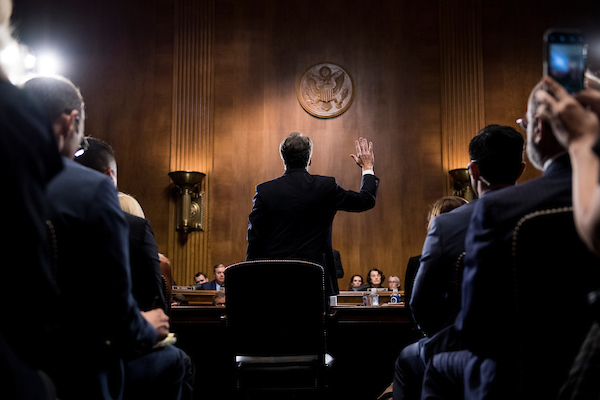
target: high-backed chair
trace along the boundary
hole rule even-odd
[[[291,392],[297,395],[304,391],[323,393],[327,385],[326,371],[331,362],[327,354],[325,321],[326,305],[324,268],[311,262],[287,260],[244,261],[230,266],[225,269],[226,289],[226,319],[227,341],[235,361],[237,390],[247,395],[271,393]]]
[[[163,283],[165,296],[166,298],[167,314],[170,314],[172,298],[172,288],[173,284],[172,273],[172,269],[170,261],[163,255],[159,253],[160,267],[161,276]]]
[[[505,323],[512,323],[511,332],[517,340],[519,367],[518,372],[521,398],[556,398],[558,390],[566,378],[570,367],[587,332],[591,322],[591,317],[587,304],[587,294],[599,286],[600,261],[589,252],[576,233],[571,207],[537,211],[523,217],[514,228],[512,249],[514,286],[512,299],[507,299],[506,307],[513,307],[516,319]]]

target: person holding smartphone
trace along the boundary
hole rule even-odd
[[[573,202],[575,223],[582,239],[591,250],[600,254],[600,150],[599,120],[600,108],[600,91],[589,87],[573,95],[569,94],[564,87],[548,76],[544,76],[542,80],[548,91],[538,91],[536,96],[557,119],[562,126],[553,130],[557,138],[568,151],[571,156],[573,173]]]
[[[587,88],[573,95],[569,94],[565,88],[549,76],[542,77],[542,82],[547,86],[547,92],[538,92],[537,97],[559,121],[562,129],[554,129],[557,138],[568,150],[571,157],[573,176],[573,204],[575,224],[581,238],[593,252],[600,254],[600,121],[599,117],[600,111],[600,86],[598,79],[588,72]],[[591,296],[593,306],[596,310],[596,320],[589,331],[568,377],[561,390],[559,399],[573,399],[583,392],[587,395],[600,395],[600,386],[596,379],[600,371],[600,367],[593,362],[600,356],[600,314],[598,310],[599,291]]]

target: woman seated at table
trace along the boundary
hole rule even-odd
[[[356,287],[362,286],[363,284],[363,279],[361,275],[356,274],[351,277],[348,290],[352,290]]]
[[[382,271],[377,268],[373,268],[369,271],[367,279],[368,287],[369,288],[380,288],[384,287],[382,285],[385,280],[385,276],[383,275]]]

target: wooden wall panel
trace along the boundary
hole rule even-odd
[[[437,1],[376,3],[338,1],[326,2],[287,2],[273,1],[251,2],[218,1],[216,5],[215,28],[215,145],[212,190],[211,254],[214,262],[232,263],[243,260],[245,255],[247,220],[255,185],[283,174],[283,166],[278,154],[278,144],[290,132],[297,130],[309,135],[316,144],[310,173],[335,176],[342,187],[359,190],[360,171],[348,155],[354,151],[354,140],[362,135],[373,141],[376,155],[375,173],[382,179],[376,208],[363,214],[338,213],[334,223],[333,244],[341,253],[346,274],[365,273],[371,267],[378,266],[388,274],[402,275],[409,256],[419,254],[425,232],[425,217],[429,203],[443,194],[446,179],[441,172],[438,12]],[[295,91],[296,80],[310,66],[324,60],[342,65],[353,76],[356,92],[354,103],[346,113],[334,119],[318,119],[305,112],[298,103]]]
[[[454,2],[440,2],[440,32],[441,74],[442,154],[443,172],[458,168],[465,168],[469,161],[468,146],[471,139],[484,125],[483,67],[481,33],[481,19],[480,0],[458,0]],[[453,182],[448,174],[448,181],[447,192],[450,194]]]
[[[167,236],[172,227],[169,223],[169,169],[171,134],[173,70],[173,35],[174,25],[172,0],[147,0],[141,8],[139,2],[115,0],[93,1],[58,0],[52,2],[43,0],[17,0],[13,20],[17,35],[37,56],[50,49],[60,58],[62,66],[59,73],[69,78],[81,89],[86,105],[86,134],[105,140],[115,149],[118,167],[119,189],[132,195],[138,199],[151,222],[160,251],[167,254]]]
[[[205,230],[191,232],[187,234],[174,231],[177,195],[174,196],[169,208],[169,254],[173,267],[174,280],[181,284],[191,284],[195,273],[199,271],[209,272],[207,266],[210,262],[208,224],[211,207],[210,191],[212,175],[212,102],[213,86],[212,54],[214,1],[175,0],[174,68],[173,85],[173,122],[171,134],[171,154],[170,161],[171,171],[197,171],[207,174],[199,189],[205,192]]]
[[[538,0],[526,2],[510,0],[345,1],[215,0],[147,0],[141,8],[138,1],[17,0],[14,8],[17,33],[35,52],[51,46],[65,61],[63,73],[81,87],[88,107],[87,133],[107,140],[117,151],[120,188],[138,198],[152,223],[159,247],[173,262],[177,283],[189,283],[196,269],[210,270],[214,262],[233,263],[245,258],[247,220],[255,185],[284,172],[276,147],[290,131],[299,130],[314,138],[315,150],[311,173],[335,176],[342,187],[358,190],[360,173],[349,157],[355,137],[365,136],[375,143],[376,173],[382,180],[376,208],[364,214],[339,213],[334,223],[334,246],[341,252],[346,274],[363,273],[375,265],[402,278],[408,257],[420,254],[429,204],[447,192],[448,169],[465,165],[468,141],[482,125],[494,123],[516,126],[513,121],[524,113],[529,91],[541,75],[542,33],[551,26],[581,27],[589,34],[592,69],[600,70],[599,2],[584,0]],[[310,116],[297,104],[295,82],[308,66],[325,60],[342,65],[355,79],[356,98],[347,113],[326,121]],[[191,233],[183,243],[174,232],[173,187],[167,173],[175,169],[197,169],[207,174],[203,188],[207,196],[206,231]],[[532,167],[528,167],[522,181],[540,175]]]
[[[544,31],[553,27],[567,27],[584,29],[589,43],[588,64],[592,70],[600,70],[600,28],[598,24],[600,17],[600,2],[584,0],[562,1],[557,0],[524,2],[513,0],[493,0],[483,2],[482,17],[482,27],[486,124],[498,124],[512,126],[518,129],[515,120],[525,114],[528,98],[531,90],[542,76],[542,40]],[[531,165],[526,158],[527,166],[520,182],[540,176],[540,172]]]

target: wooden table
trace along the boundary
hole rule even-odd
[[[409,320],[407,312],[403,304],[374,307],[367,307],[346,303],[331,308],[326,320],[328,335],[328,351],[336,359],[332,371],[332,398],[356,399],[374,399],[392,380],[395,360],[402,348],[416,339]],[[197,370],[197,387],[203,388],[196,394],[202,399],[222,397],[222,393],[230,383],[233,361],[227,359],[225,337],[225,308],[210,306],[174,306],[171,311],[171,330],[177,334],[179,346],[191,356]],[[197,293],[198,299],[207,293]]]

